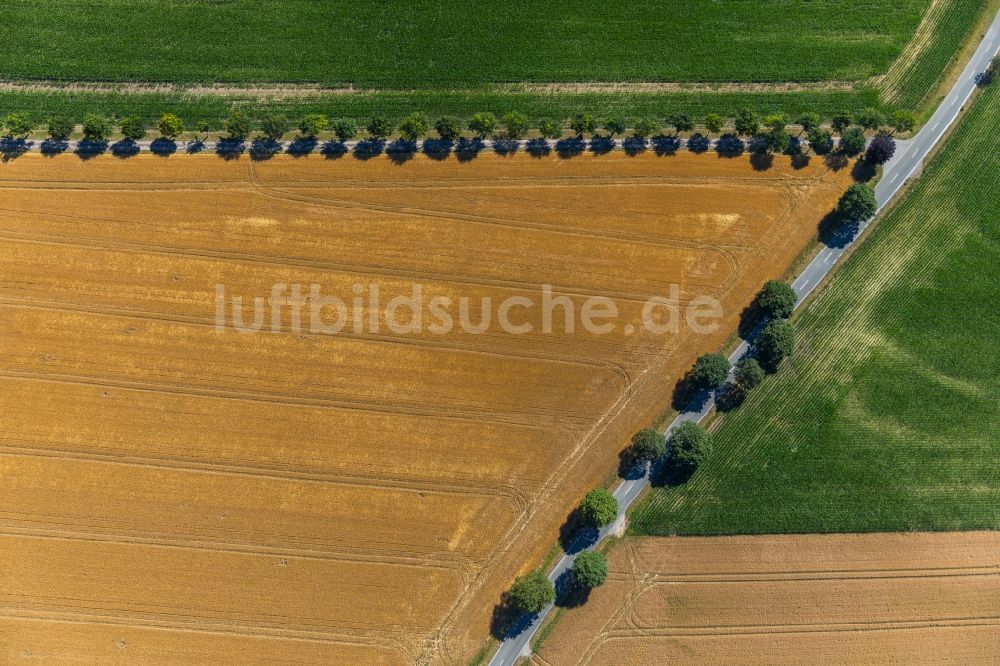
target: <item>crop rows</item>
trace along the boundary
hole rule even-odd
[[[999,196],[993,184],[1000,164],[1000,144],[992,124],[1000,104],[998,90],[988,88],[941,155],[928,167],[912,193],[879,227],[813,309],[804,314],[799,324],[801,353],[780,375],[765,383],[738,413],[731,414],[716,433],[716,456],[682,489],[660,489],[635,511],[633,529],[644,534],[688,534],[998,528],[1000,484],[996,475],[1000,410],[995,399],[1000,366],[994,347],[1000,320],[994,305],[1000,297]]]
[[[526,81],[783,81],[861,80],[884,70],[908,41],[930,0],[823,2],[662,3],[654,0],[609,3],[557,1],[480,2],[473,7],[457,1],[315,3],[304,0],[281,2],[101,2],[94,0],[54,3],[17,0],[6,4],[0,35],[0,53],[6,77],[32,79],[204,82],[209,81],[297,81],[379,88],[429,88]]]

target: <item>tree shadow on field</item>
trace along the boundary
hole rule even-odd
[[[40,147],[40,151],[43,156],[49,157],[61,154],[65,152],[69,149],[69,142],[65,140],[48,138],[41,142]]]
[[[811,156],[804,153],[800,153],[792,156],[791,159],[791,164],[794,169],[799,170],[808,167],[811,162]]]
[[[397,139],[386,146],[386,154],[393,163],[399,165],[411,160],[416,154],[418,150],[417,142],[413,140],[403,139]]]
[[[0,156],[2,156],[2,161],[6,162],[18,158],[30,149],[34,143],[24,138],[5,137],[0,139]]]
[[[556,141],[555,148],[557,154],[560,158],[567,159],[581,155],[586,150],[586,141],[581,137],[570,137],[560,139]]]
[[[731,382],[726,384],[718,390],[716,402],[718,410],[723,413],[729,412],[738,408],[746,399],[748,393]]]
[[[137,155],[140,151],[140,147],[138,143],[130,139],[122,139],[110,145],[110,151],[113,156],[124,159]]]
[[[758,298],[756,295],[753,300],[741,311],[738,327],[738,334],[741,339],[748,341],[754,337],[760,328],[764,325],[766,317],[760,307]]]
[[[859,159],[852,168],[852,176],[855,181],[860,182],[869,182],[877,175],[877,166],[867,160]]]
[[[422,151],[428,158],[438,161],[446,160],[450,155],[453,149],[454,145],[452,141],[440,139],[427,139],[423,142]]]
[[[773,154],[766,152],[753,152],[750,156],[750,163],[752,168],[756,171],[765,171],[773,167],[774,159]]]
[[[658,467],[656,474],[651,476],[651,485],[655,487],[674,487],[682,485],[688,482],[697,469],[697,465],[680,461],[673,457],[669,451]]]
[[[508,593],[504,592],[499,603],[494,606],[490,624],[490,635],[497,640],[502,642],[507,636],[511,634],[521,614],[510,602]]]
[[[185,146],[185,152],[188,154],[197,154],[201,153],[205,150],[206,146],[205,141],[201,139],[196,139],[188,142]]]
[[[672,405],[675,410],[682,411],[700,409],[704,406],[712,395],[712,391],[699,387],[693,383],[690,371],[676,383],[672,397]]]
[[[289,143],[286,153],[291,156],[296,158],[300,157],[307,156],[313,152],[318,144],[316,138],[298,137]]]
[[[860,222],[847,219],[837,211],[833,210],[826,215],[819,223],[819,235],[820,241],[830,248],[842,249],[853,242],[860,230]]]
[[[573,575],[572,570],[568,569],[561,574],[554,583],[556,594],[555,605],[564,608],[574,608],[579,607],[585,604],[589,598],[591,591],[590,589],[576,584]]]
[[[696,133],[687,140],[687,147],[690,152],[697,154],[701,154],[707,152],[710,147],[710,139],[706,136]]]
[[[831,153],[823,156],[825,166],[835,172],[839,171],[847,166],[850,161],[848,157],[838,153]]]
[[[150,151],[154,154],[161,157],[167,157],[176,153],[177,151],[177,144],[174,140],[164,137],[160,137],[150,142]]]
[[[682,147],[682,140],[676,135],[670,136],[660,135],[652,138],[651,141],[654,153],[658,156],[665,156],[674,155]]]
[[[476,158],[485,148],[484,140],[477,138],[468,139],[463,137],[458,140],[455,146],[455,155],[459,162],[468,162]]]
[[[647,151],[648,145],[646,138],[632,136],[625,138],[622,143],[623,151],[630,157],[634,157]]]
[[[519,148],[519,143],[517,140],[504,138],[493,139],[492,146],[495,153],[502,156],[507,156],[515,154]]]
[[[358,141],[352,153],[355,159],[365,161],[379,156],[385,151],[385,142],[373,139],[366,139]]]
[[[632,480],[641,478],[645,473],[649,464],[644,460],[639,460],[633,455],[631,447],[627,447],[619,452],[619,462],[617,475],[624,480]]]
[[[613,138],[604,136],[594,137],[589,141],[589,148],[590,152],[596,155],[604,155],[612,151],[615,147],[615,142]]]
[[[255,161],[262,161],[269,160],[282,151],[282,144],[278,141],[273,139],[257,138],[252,141],[249,151],[250,158]]]
[[[581,551],[597,543],[599,535],[599,529],[585,522],[580,515],[578,508],[574,508],[570,513],[560,528],[559,535],[559,544],[567,554],[573,554]]]
[[[244,152],[246,148],[244,141],[228,138],[217,140],[215,151],[216,155],[225,160],[231,160],[238,159]]]
[[[75,154],[82,160],[89,160],[104,154],[108,150],[109,146],[108,142],[104,140],[95,141],[91,140],[82,140],[78,142]]]
[[[744,153],[746,149],[746,145],[735,133],[726,133],[718,138],[715,149],[718,157],[729,158],[738,157]]]
[[[324,143],[320,150],[320,154],[327,159],[339,159],[348,152],[348,148],[345,143],[339,140],[331,140]]]
[[[544,138],[534,138],[526,141],[526,151],[531,157],[540,158],[547,156],[551,153],[551,148],[548,141]]]

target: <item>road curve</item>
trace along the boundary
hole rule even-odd
[[[912,139],[899,142],[896,155],[884,166],[883,176],[874,189],[878,206],[876,215],[890,202],[904,184],[921,166],[924,160],[958,116],[976,87],[976,75],[983,71],[1000,48],[1000,12],[998,12],[979,46],[956,82],[928,121]],[[792,283],[798,296],[797,308],[821,282],[871,223],[869,219],[834,237]],[[632,503],[649,483],[648,472],[644,477],[622,481],[613,493],[620,505],[617,520],[601,530],[596,540],[590,539],[588,545],[575,544],[559,560],[547,577],[554,583],[565,584],[577,552],[595,547],[609,534],[620,528]],[[514,625],[490,662],[490,666],[512,666],[521,656],[530,656],[530,640],[554,606],[550,605],[534,616],[522,616]],[[714,396],[710,396],[703,404],[678,415],[665,431],[665,437],[679,424],[686,421],[702,421],[715,406]],[[734,365],[748,350],[747,342],[742,342],[729,358]]]

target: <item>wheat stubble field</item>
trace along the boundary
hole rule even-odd
[[[859,663],[874,664],[987,664],[1000,658],[997,634],[1000,621],[1000,535],[995,532],[928,533],[642,538],[620,543],[610,554],[608,583],[596,591],[582,608],[568,612],[531,662],[538,665],[683,663],[688,664]]]
[[[27,155],[0,165],[0,615],[0,662],[219,663],[239,654],[242,663],[453,663],[468,660],[485,638],[493,605],[516,572],[541,560],[568,511],[586,489],[610,475],[628,436],[666,408],[674,382],[699,353],[716,348],[734,331],[739,313],[765,279],[780,275],[816,234],[817,224],[850,181],[849,167],[832,171],[819,160],[797,169],[780,156],[768,170],[751,169],[748,157],[615,155],[567,159],[482,156],[469,163],[420,157],[407,161],[277,157],[263,162],[202,156],[81,159]],[[623,313],[612,334],[506,333],[492,324],[485,333],[399,334],[386,330],[246,334],[215,325],[216,284],[248,299],[267,296],[274,283],[322,285],[324,292],[350,296],[352,284],[375,284],[388,298],[420,284],[427,296],[537,296],[543,283],[576,302],[594,294],[612,297]],[[624,333],[648,297],[666,295],[672,283],[682,303],[703,294],[719,299],[726,317],[713,335]]]

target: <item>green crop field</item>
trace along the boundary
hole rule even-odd
[[[317,2],[313,0],[250,0],[239,2],[155,0],[67,0],[62,2],[7,0],[0,29],[0,59],[5,77],[81,80],[203,81],[301,81],[385,88],[466,87],[503,81],[770,81],[859,80],[884,70],[911,36],[930,0],[827,0],[816,2],[703,2],[539,0],[413,0],[378,2]]]
[[[797,355],[718,427],[714,455],[685,485],[657,489],[633,512],[631,530],[639,534],[700,534],[1000,529],[1000,355],[996,347],[1000,322],[1000,194],[995,184],[1000,168],[1000,136],[995,125],[1000,115],[1000,85],[987,89],[903,201],[874,230],[831,284],[800,317]]]
[[[887,72],[919,28],[931,0],[855,0],[704,2],[602,2],[561,0],[357,2],[233,0],[11,0],[5,3],[0,24],[0,78],[18,84],[43,83],[42,88],[0,87],[0,111],[23,111],[40,120],[59,112],[77,116],[93,111],[110,115],[137,114],[150,119],[169,109],[189,121],[205,120],[215,125],[235,106],[259,113],[278,111],[293,116],[319,111],[335,116],[365,117],[378,113],[397,119],[415,110],[435,114],[519,110],[533,117],[566,117],[582,110],[601,115],[621,113],[632,119],[681,111],[701,116],[712,110],[729,116],[742,106],[764,113],[814,110],[824,115],[873,106],[917,108],[988,7],[976,0],[945,0],[941,25],[926,38],[928,46],[902,76],[892,100],[881,94],[876,79]],[[556,92],[536,87],[547,82],[725,84],[722,90],[651,89],[634,86],[612,91],[573,85]],[[308,83],[331,89],[350,85],[356,92],[319,91],[306,97],[279,86]],[[55,89],[51,84],[111,81],[122,86],[116,90]],[[746,84],[812,83],[808,90],[746,90]],[[208,83],[230,84],[226,93],[191,92],[190,87]],[[151,91],[131,84],[168,83],[174,87]],[[266,95],[254,88],[278,85]]]

